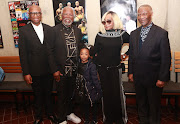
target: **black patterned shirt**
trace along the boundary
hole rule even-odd
[[[67,57],[65,65],[65,75],[68,76],[73,76],[73,75],[75,72],[77,68],[77,47],[76,40],[74,32],[74,29],[71,27],[69,27],[63,26],[64,38],[65,36],[67,51]]]

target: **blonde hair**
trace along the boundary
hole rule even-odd
[[[123,25],[122,22],[119,17],[116,13],[112,11],[109,11],[105,13],[102,18],[101,21],[104,21],[105,17],[109,14],[111,14],[112,18],[113,22],[114,20],[114,25],[113,29],[116,29],[114,30],[119,29],[123,29]],[[104,34],[105,32],[106,34],[106,31],[103,24],[101,22],[99,31]]]

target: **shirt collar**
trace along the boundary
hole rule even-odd
[[[40,24],[38,26],[34,25],[31,21],[31,23],[33,26],[34,27],[42,27],[42,23],[40,21]]]
[[[62,23],[63,27],[63,30],[68,30],[72,29],[72,25],[68,27],[69,26],[67,26]]]

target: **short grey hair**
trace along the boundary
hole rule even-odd
[[[146,4],[142,5],[138,8],[146,7],[150,9],[149,10],[152,14],[153,12],[152,7],[150,5]]]

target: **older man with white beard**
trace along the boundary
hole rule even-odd
[[[65,120],[69,120],[75,123],[80,123],[81,119],[74,114],[73,111],[73,107],[72,100],[75,82],[75,77],[79,52],[79,48],[85,44],[79,42],[81,42],[82,35],[80,29],[79,29],[74,25],[72,25],[75,16],[73,8],[69,7],[64,7],[62,13],[62,23],[55,26],[54,29],[55,35],[55,39],[54,43],[49,44],[49,45],[53,52],[55,57],[54,58],[56,63],[53,65],[51,65],[51,69],[54,73],[54,77],[56,81],[57,85],[58,105],[58,115],[59,123],[61,124],[65,124],[68,122]]]

